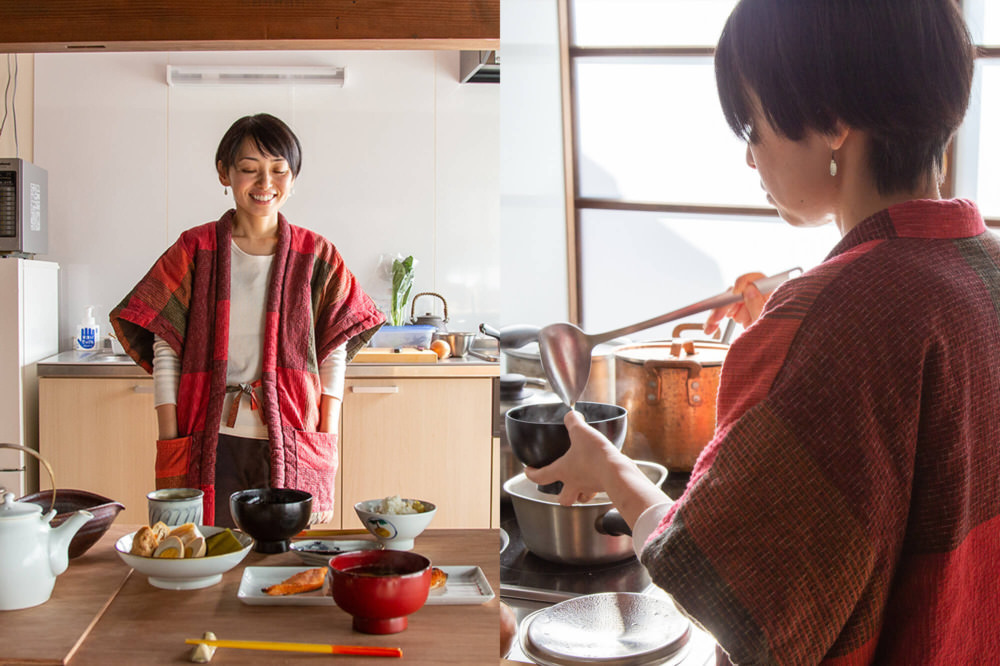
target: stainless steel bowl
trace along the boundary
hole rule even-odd
[[[435,332],[432,337],[433,340],[443,340],[448,343],[453,357],[464,358],[468,353],[476,334],[471,332]]]

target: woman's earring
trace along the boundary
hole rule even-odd
[[[224,187],[224,195],[227,196],[228,196],[228,187]]]
[[[836,177],[838,170],[838,166],[835,160],[835,156],[833,152],[831,154],[831,159],[829,167],[829,170],[831,177]]]

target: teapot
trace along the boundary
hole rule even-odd
[[[415,295],[411,302],[411,317],[409,323],[417,325],[431,325],[435,327],[437,331],[443,333],[447,332],[446,325],[448,321],[447,304],[443,296],[434,292],[422,292]],[[441,300],[443,307],[443,317],[434,316],[431,311],[421,316],[415,316],[415,311],[416,301],[421,296],[434,296]]]
[[[70,541],[83,525],[94,516],[91,512],[83,510],[77,511],[58,527],[52,528],[49,523],[56,515],[54,508],[42,516],[42,508],[36,504],[15,501],[14,493],[1,489],[2,497],[0,504],[0,610],[15,610],[39,605],[50,599],[56,577],[67,569],[69,561],[68,552]],[[54,489],[55,483],[51,466],[33,450],[23,446],[0,443],[0,448],[13,448],[27,452],[38,458],[48,470]]]

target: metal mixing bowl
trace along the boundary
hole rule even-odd
[[[448,343],[451,350],[451,356],[458,358],[464,358],[468,353],[476,334],[471,332],[437,332],[432,335],[432,340],[443,340]]]

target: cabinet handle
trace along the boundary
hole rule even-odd
[[[351,388],[352,392],[357,393],[382,394],[394,394],[399,392],[399,386],[352,386]]]
[[[151,386],[135,385],[133,388],[133,392],[138,394],[153,393],[154,391],[153,387]]]

